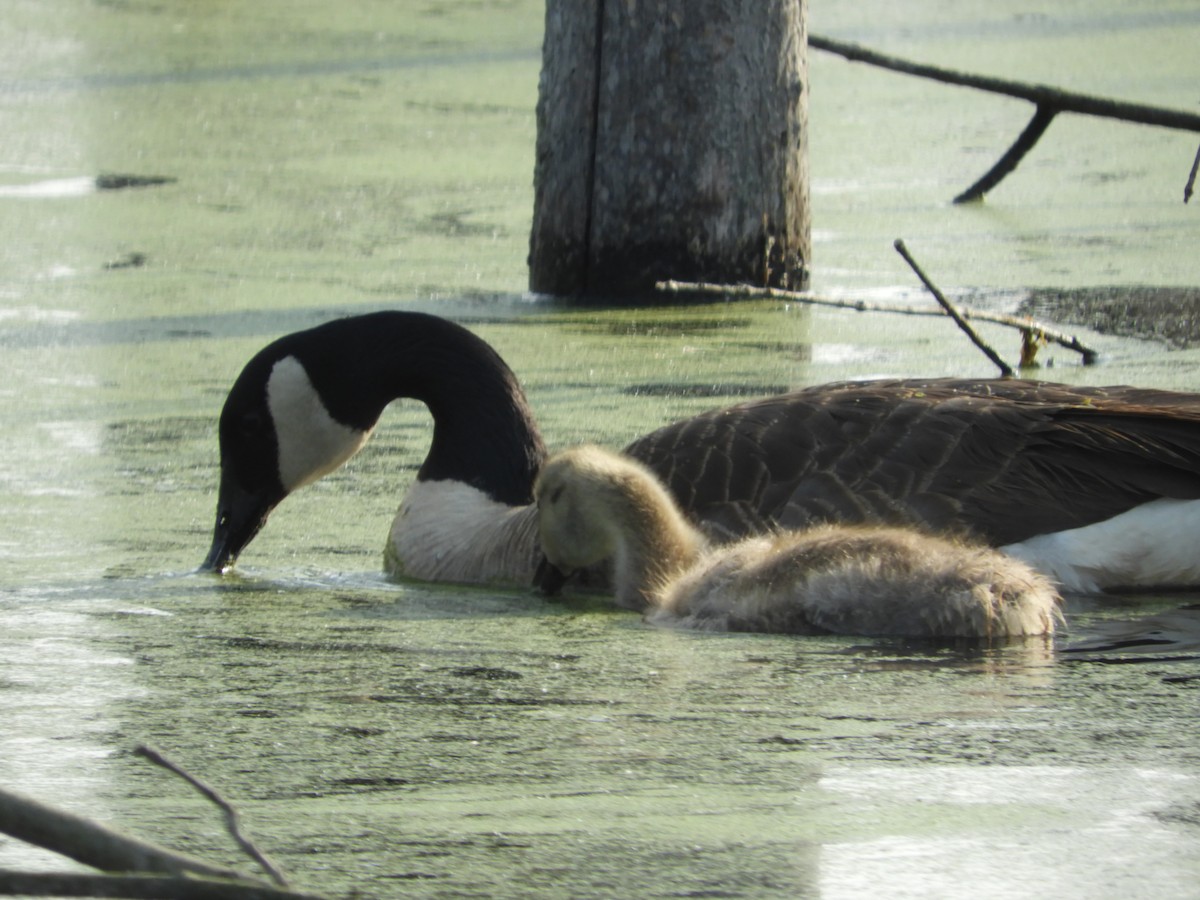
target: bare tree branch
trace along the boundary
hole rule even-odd
[[[1142,124],[1200,132],[1200,115],[1187,112],[1067,91],[1048,86],[959,72],[931,65],[916,63],[870,50],[859,45],[834,40],[809,33],[809,43],[811,47],[840,55],[847,59],[915,76],[1006,95],[1063,111],[1108,118]]]
[[[1194,191],[1194,187],[1200,165],[1200,148],[1199,146],[1184,190],[1184,200],[1185,204],[1189,202]]]
[[[731,285],[669,280],[656,283],[656,289],[664,292],[692,294],[707,294],[736,297],[786,300],[791,302],[864,312],[878,312],[916,316],[945,317],[944,310],[921,308],[909,305],[869,303],[865,301],[824,297],[808,292],[801,292],[751,285]],[[1098,352],[1082,343],[1077,337],[1054,329],[1037,320],[960,307],[959,312],[965,319],[987,322],[1017,329],[1035,339],[1044,339],[1081,354],[1083,363],[1089,366],[1098,360]]]
[[[168,759],[159,751],[146,745],[139,745],[134,750],[135,754],[139,755],[185,780],[206,798],[219,807],[224,814],[228,832],[241,849],[248,855],[280,886],[287,886],[287,880],[279,869],[255,843],[241,831],[238,811],[213,788],[175,763]]]
[[[809,33],[809,46],[839,55],[849,60],[944,83],[973,88],[1025,100],[1037,105],[1037,112],[1025,130],[1000,161],[970,188],[954,199],[956,203],[979,199],[1013,169],[1033,146],[1057,113],[1068,112],[1161,127],[1200,132],[1200,115],[1187,112],[1067,91],[1047,86],[961,72],[911,61],[877,52],[852,43],[843,42]]]
[[[1002,377],[1008,378],[1014,376],[1014,371],[979,335],[923,271],[909,252],[902,240],[898,239],[894,242],[894,247],[904,259],[946,312],[970,339],[1000,370]]]
[[[245,879],[238,871],[208,863],[126,835],[76,815],[44,805],[39,802],[0,788],[0,831],[20,840],[42,847],[102,871],[148,872],[181,876],[192,874],[216,878]]]
[[[36,897],[94,897],[143,899],[148,898],[168,898],[172,900],[325,900],[318,896],[283,890],[261,883],[238,882],[190,877],[143,875],[112,875],[53,873],[29,873],[0,870],[0,895]]]
[[[1013,144],[993,167],[972,185],[954,198],[953,202],[957,204],[982,200],[985,194],[994,187],[1007,175],[1014,170],[1026,154],[1031,150],[1057,114],[1058,110],[1039,104],[1032,119]]]

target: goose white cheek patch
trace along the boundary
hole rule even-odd
[[[339,423],[329,414],[301,363],[290,355],[275,363],[267,383],[267,399],[278,442],[278,461],[281,484],[289,492],[317,480],[340,466],[360,450],[370,436],[371,430],[362,431]]]

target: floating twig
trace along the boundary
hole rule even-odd
[[[923,271],[909,252],[901,239],[896,239],[893,244],[898,253],[902,256],[925,286],[947,313],[978,348],[1000,369],[1002,377],[1008,378],[1014,376],[1014,371],[996,352],[990,345],[985,342]]]
[[[1037,111],[1023,133],[993,168],[970,188],[954,199],[956,203],[979,199],[1017,166],[1022,157],[1030,150],[1058,112],[1068,112],[1161,127],[1200,132],[1200,115],[1181,111],[1067,91],[1047,86],[960,72],[883,54],[855,44],[836,40],[809,33],[808,46],[839,55],[850,60],[906,74],[1022,99],[1035,104]]]
[[[146,745],[139,745],[133,750],[136,754],[169,771],[186,781],[207,799],[219,807],[224,815],[228,832],[241,849],[257,863],[278,885],[286,887],[288,882],[276,865],[241,831],[239,814],[236,809],[213,788],[172,761],[168,759],[159,751]]]
[[[672,293],[706,294],[757,299],[772,299],[861,312],[877,312],[916,316],[945,317],[944,310],[923,308],[908,305],[871,303],[866,301],[824,297],[808,292],[791,291],[779,288],[745,285],[733,285],[667,280],[656,283],[656,290]],[[1085,365],[1094,364],[1098,359],[1098,352],[1085,345],[1075,336],[1059,331],[1033,319],[959,307],[959,312],[965,319],[987,322],[1017,329],[1025,334],[1057,344],[1080,354]]]

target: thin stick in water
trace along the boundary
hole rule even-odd
[[[275,864],[241,831],[239,815],[234,807],[219,794],[216,790],[168,759],[159,751],[146,745],[140,745],[135,748],[134,752],[185,780],[206,798],[219,807],[225,816],[227,830],[241,849],[248,855],[280,886],[287,887],[287,880]]]
[[[1188,203],[1194,192],[1194,187],[1200,165],[1200,147],[1199,145],[1197,151],[1184,191],[1184,204]]]
[[[896,239],[894,243],[895,248],[910,266],[918,277],[946,312],[972,341],[1001,371],[1001,376],[1006,378],[1013,377],[1014,371],[977,333],[923,271],[908,251],[902,239]]]
[[[942,309],[928,309],[902,304],[888,304],[819,296],[811,292],[742,284],[722,284],[665,280],[656,283],[656,290],[670,293],[719,295],[732,298],[772,299],[861,312],[876,312],[914,316],[945,316]],[[1024,333],[1031,333],[1080,354],[1085,365],[1095,364],[1099,357],[1098,352],[1082,343],[1077,336],[1064,333],[1030,317],[1021,317],[968,308],[959,307],[960,314],[967,320],[984,321],[1016,329]]]

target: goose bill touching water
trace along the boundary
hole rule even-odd
[[[653,431],[625,449],[659,476],[689,519],[715,540],[827,522],[913,524],[930,530],[963,532],[1028,562],[1070,591],[1200,585],[1200,394],[1122,387],[1094,388],[1015,380],[912,379],[827,384],[707,413]],[[341,319],[280,338],[252,357],[236,380],[219,419],[221,474],[212,547],[203,566],[219,572],[231,567],[277,505],[292,491],[329,473],[363,447],[384,408],[395,398],[414,398],[427,405],[434,423],[429,450],[393,521],[384,561],[390,574],[426,580],[529,584],[540,556],[532,488],[547,452],[517,377],[491,347],[466,329],[433,315],[383,312]]]
[[[826,525],[799,531],[777,531],[714,547],[681,513],[653,473],[634,460],[590,445],[559,453],[546,464],[535,486],[542,548],[550,564],[567,571],[612,559],[614,591],[619,605],[646,610],[649,621],[703,629],[807,634],[826,633],[936,637],[1002,638],[1053,633],[1059,614],[1059,598],[1050,581],[1019,561],[987,547],[892,526]]]

